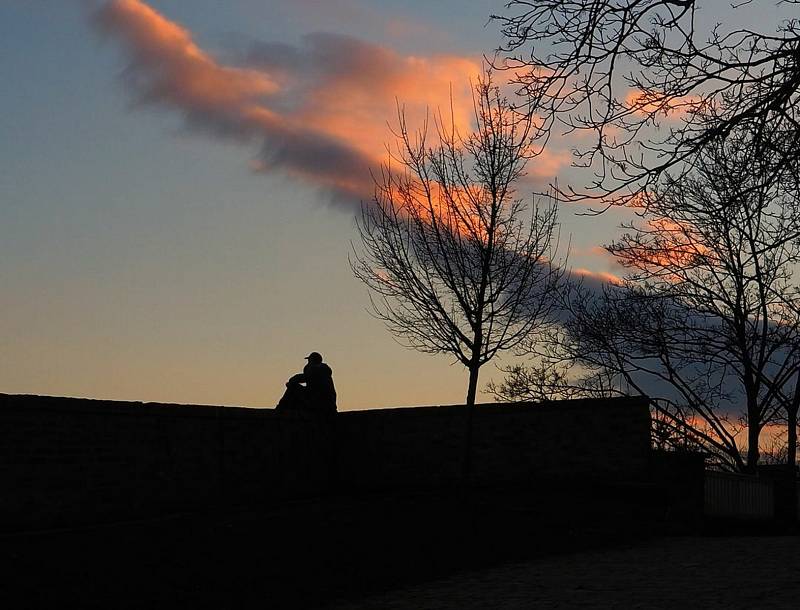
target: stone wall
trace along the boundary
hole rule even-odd
[[[301,497],[323,493],[330,482],[330,426],[314,418],[297,415],[280,415],[271,410],[108,401],[32,396],[0,395],[0,529],[44,528],[100,522],[203,509],[224,503]]]
[[[650,418],[646,400],[638,397],[607,400],[586,399],[535,404],[527,403],[478,405],[475,409],[472,458],[472,481],[481,484],[506,484],[530,480],[574,478],[621,482],[643,480],[648,464]],[[337,452],[340,471],[347,474],[342,482],[358,489],[381,489],[401,487],[433,487],[459,481],[463,459],[467,412],[462,405],[378,410],[343,413],[338,419]]]
[[[272,410],[205,406],[191,406],[0,394],[0,529],[8,531],[78,525],[213,508],[222,504],[264,502],[323,495],[329,492],[430,488],[459,483],[463,453],[466,418],[463,406],[429,407],[339,413],[334,419],[301,414],[279,414]],[[476,409],[473,460],[474,481],[483,484],[526,485],[531,479],[586,478],[617,483],[640,480],[645,476],[649,446],[649,413],[644,399],[566,401],[546,404],[482,405]]]

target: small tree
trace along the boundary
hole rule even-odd
[[[556,208],[535,206],[528,217],[524,201],[516,196],[515,185],[524,172],[528,156],[530,121],[519,119],[489,77],[476,85],[473,93],[475,131],[465,135],[458,132],[452,118],[446,124],[439,113],[435,123],[435,144],[428,145],[428,124],[411,136],[403,111],[398,112],[397,152],[392,158],[400,167],[386,166],[376,179],[375,199],[363,208],[357,226],[362,246],[352,262],[353,271],[371,290],[372,311],[402,343],[421,352],[450,354],[469,370],[466,403],[468,407],[467,448],[470,443],[473,412],[480,368],[500,352],[514,348],[541,325],[554,305],[553,293],[558,289],[560,273],[551,260],[556,247]],[[469,469],[468,448],[464,469]]]

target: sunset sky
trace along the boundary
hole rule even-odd
[[[447,356],[430,356],[402,348],[367,311],[367,292],[352,276],[348,261],[357,207],[372,192],[369,171],[383,160],[397,101],[405,104],[410,119],[419,121],[427,109],[446,105],[452,87],[456,122],[469,126],[469,80],[479,74],[482,53],[491,53],[502,40],[488,14],[502,10],[503,1],[325,0],[151,0],[12,2],[0,4],[0,282],[0,392],[270,407],[278,401],[286,378],[300,369],[309,350],[321,351],[334,370],[340,409],[463,402],[467,372]],[[573,207],[561,209],[562,244],[571,243],[570,265],[597,273],[619,273],[597,246],[612,239],[623,212],[588,218]],[[557,176],[562,183],[572,180],[568,139],[557,138],[551,151],[531,163],[522,193],[540,189]],[[482,370],[481,385],[500,376],[491,363]]]

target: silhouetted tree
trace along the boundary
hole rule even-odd
[[[746,123],[756,134],[765,128],[783,133],[779,143],[756,137],[756,145],[775,149],[781,163],[797,165],[800,154],[800,22],[791,14],[770,33],[734,25],[738,9],[751,2],[727,3],[696,0],[510,0],[503,15],[495,16],[505,39],[494,64],[508,69],[525,100],[523,110],[537,113],[535,139],[544,147],[554,129],[592,133],[591,143],[578,150],[579,163],[593,168],[596,177],[588,188],[563,192],[569,199],[602,198],[606,204],[625,203],[642,190],[650,189],[668,169],[676,176],[690,170],[698,151]],[[703,8],[714,12],[706,15],[717,24],[711,30],[702,28],[697,12]],[[772,5],[797,5],[797,0],[773,0]]]
[[[576,287],[567,303],[571,316],[552,337],[544,356],[544,366],[578,366],[578,383],[565,383],[569,373],[561,371],[561,384],[581,388],[599,374],[612,381],[604,386],[606,391],[633,391],[653,397],[662,432],[671,430],[684,445],[704,447],[730,468],[754,470],[759,458],[759,437],[763,427],[785,412],[789,433],[789,459],[795,460],[797,406],[800,401],[800,290],[792,277],[800,256],[800,206],[791,167],[781,162],[779,151],[771,155],[753,142],[760,136],[740,126],[725,138],[711,141],[692,159],[693,171],[676,179],[668,175],[639,201],[641,220],[627,225],[628,233],[606,249],[630,270],[621,286],[609,286],[599,295]],[[737,434],[747,427],[747,455],[743,458]],[[781,135],[772,132],[768,137],[777,141]]]
[[[362,244],[352,264],[355,275],[370,288],[373,312],[405,345],[424,352],[451,354],[470,371],[466,396],[469,438],[480,368],[501,351],[512,349],[538,329],[552,308],[561,273],[552,263],[556,245],[556,207],[534,205],[532,212],[516,192],[515,183],[523,175],[528,157],[530,120],[520,120],[489,78],[473,87],[475,131],[461,135],[451,118],[446,124],[439,113],[435,123],[434,144],[429,144],[428,124],[412,135],[401,110],[398,114],[397,151],[391,164],[377,178],[374,202],[363,206],[357,225]]]
[[[551,324],[548,333],[540,335],[539,340],[533,348],[539,351],[545,350],[547,356],[529,364],[516,363],[498,367],[507,376],[499,383],[490,380],[485,389],[499,400],[509,402],[540,402],[578,398],[604,398],[627,395],[619,383],[618,377],[609,369],[602,369],[589,373],[585,370],[576,378],[575,369],[575,359],[552,347],[559,346],[567,340],[562,330]],[[557,354],[562,354],[563,358],[558,359]]]

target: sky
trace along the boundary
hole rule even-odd
[[[0,4],[0,266],[0,391],[113,399],[256,406],[276,405],[287,377],[301,369],[308,351],[320,351],[334,370],[340,410],[464,402],[468,373],[448,355],[432,356],[403,348],[368,312],[367,291],[353,276],[347,259],[356,235],[353,217],[371,189],[369,170],[384,160],[398,101],[415,122],[429,109],[447,106],[451,90],[456,123],[469,125],[469,81],[481,71],[481,57],[501,44],[500,33],[487,16],[502,9],[503,1],[220,0],[8,1]],[[597,218],[570,207],[561,211],[561,242],[570,245],[570,266],[600,274],[619,272],[599,246],[611,240],[624,213],[613,210]],[[531,163],[521,191],[533,192],[554,179],[570,181],[570,141],[557,138],[551,151]],[[491,362],[482,369],[481,385],[502,375]]]

